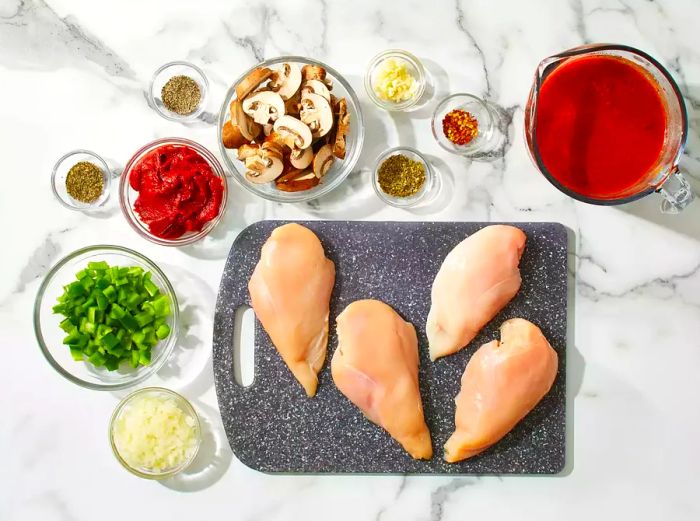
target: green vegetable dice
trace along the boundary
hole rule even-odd
[[[170,301],[152,280],[151,273],[138,266],[124,267],[110,266],[104,261],[92,261],[83,269],[77,272],[75,280],[64,286],[63,294],[58,297],[56,305],[52,309],[54,314],[63,316],[59,326],[66,334],[62,342],[69,348],[72,358],[77,361],[87,361],[97,367],[104,367],[111,371],[118,369],[122,363],[128,363],[132,368],[150,364],[152,348],[172,333],[166,319],[171,315]]]

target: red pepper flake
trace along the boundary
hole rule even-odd
[[[448,113],[443,119],[442,124],[443,132],[446,138],[456,145],[465,145],[472,141],[478,134],[478,121],[471,113],[459,109],[455,109]]]

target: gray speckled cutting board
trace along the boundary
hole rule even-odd
[[[555,474],[563,469],[565,461],[565,360],[567,288],[567,234],[564,226],[554,223],[516,223],[528,236],[520,266],[523,282],[520,292],[465,350],[434,362],[429,361],[425,328],[432,282],[446,254],[461,240],[490,223],[353,222],[329,221],[301,222],[319,236],[328,257],[336,263],[336,282],[331,302],[330,333],[327,361],[321,372],[317,396],[308,399],[279,356],[260,324],[256,319],[254,381],[249,387],[240,387],[234,379],[233,360],[234,311],[241,305],[250,305],[247,284],[266,238],[283,221],[262,221],[245,228],[233,244],[223,274],[216,306],[213,345],[214,372],[219,406],[231,449],[244,464],[264,472],[310,473],[515,474]],[[414,461],[384,430],[368,421],[334,386],[328,363],[337,345],[335,318],[352,300],[372,297],[388,303],[417,328],[420,354],[420,383],[426,420],[432,433],[435,456],[429,461]],[[500,442],[477,457],[453,465],[442,461],[442,447],[454,428],[454,402],[467,361],[479,345],[499,337],[498,329],[503,320],[522,316],[539,326],[559,355],[559,371],[554,386],[541,403]]]

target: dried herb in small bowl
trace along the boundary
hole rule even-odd
[[[414,160],[402,154],[395,154],[383,161],[377,172],[377,180],[381,189],[387,194],[394,197],[410,197],[418,193],[426,181],[426,177],[425,166],[422,162]]]
[[[196,110],[201,101],[201,91],[197,82],[188,76],[183,75],[179,75],[171,78],[166,82],[161,91],[161,97],[163,104],[169,111],[182,115],[190,114]]]
[[[66,189],[69,196],[76,200],[87,204],[95,202],[102,195],[104,188],[104,183],[103,172],[99,167],[88,161],[80,161],[73,166],[68,172],[66,178]]]

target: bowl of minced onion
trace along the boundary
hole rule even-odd
[[[118,405],[111,418],[109,429],[109,438],[114,455],[122,466],[133,474],[146,479],[164,479],[171,477],[187,468],[194,460],[201,444],[201,428],[198,415],[190,403],[176,392],[160,387],[146,387],[127,395]]]

